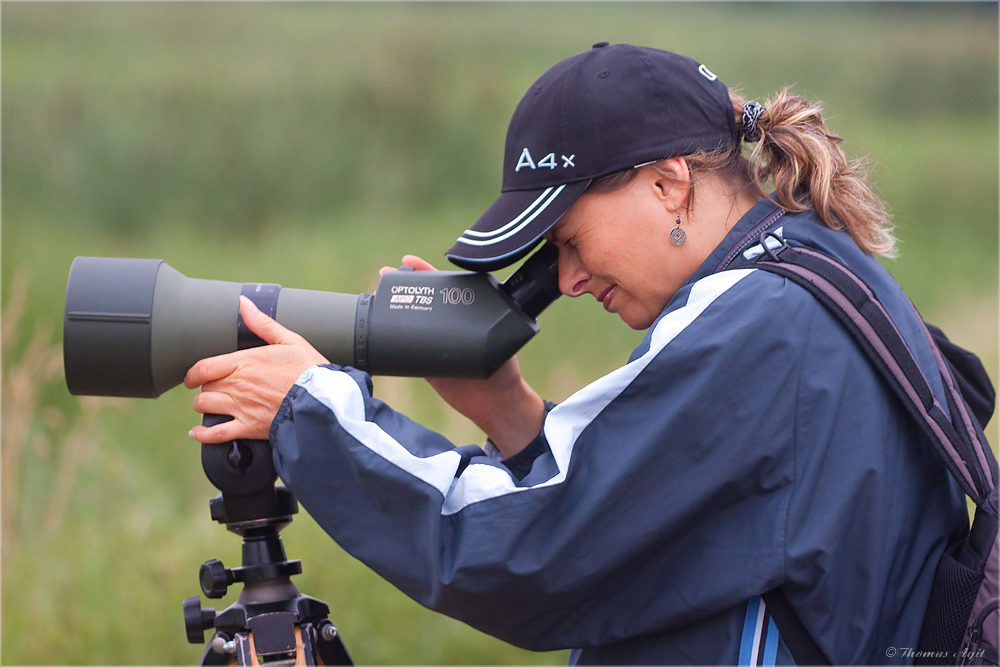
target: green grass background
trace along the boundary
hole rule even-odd
[[[2,3],[3,552],[1,661],[6,664],[180,664],[196,662],[202,649],[185,643],[180,601],[198,592],[197,569],[209,557],[238,565],[240,540],[209,519],[207,502],[215,493],[200,470],[198,446],[185,435],[198,420],[183,387],[151,400],[83,401],[68,394],[58,364],[66,273],[76,255],[158,257],[189,276],[355,293],[373,289],[378,268],[412,251],[444,266],[443,250],[498,194],[506,122],[525,88],[550,65],[601,40],[639,43],[682,52],[707,64],[721,79],[761,102],[786,84],[822,103],[850,156],[869,156],[878,191],[891,204],[902,240],[901,257],[887,264],[926,316],[982,356],[997,379],[998,129],[997,8],[995,4],[655,3],[450,4]],[[522,652],[418,606],[342,552],[304,513],[283,534],[289,556],[303,561],[300,589],[327,602],[357,662],[364,664],[560,664],[567,654]],[[542,332],[519,356],[527,379],[556,401],[623,362],[639,337],[590,301],[560,299],[541,318]],[[378,378],[375,393],[460,444],[479,441],[481,433],[437,402],[420,380]]]

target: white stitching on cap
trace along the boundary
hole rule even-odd
[[[506,233],[493,239],[481,240],[474,240],[461,237],[456,241],[470,245],[481,246],[490,245],[507,239],[520,231],[526,226],[552,203],[565,187],[565,184],[559,186],[544,203],[543,203],[526,219],[518,225]],[[534,207],[538,200],[530,206],[516,218],[516,219],[499,230],[505,229],[515,222]]]
[[[520,222],[521,219],[530,212],[549,195],[553,188],[549,187],[533,202],[520,214],[510,222],[506,224],[502,227],[488,232],[482,232],[471,229],[465,231],[464,236],[473,236],[485,238],[497,235],[502,233],[512,226]]]

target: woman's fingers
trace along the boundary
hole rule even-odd
[[[300,336],[292,332],[258,309],[256,305],[248,298],[240,295],[240,313],[248,328],[268,344],[291,344],[299,341]]]
[[[425,260],[415,255],[405,255],[402,259],[402,266],[411,267],[416,270],[436,270],[435,267]],[[379,275],[381,276],[391,271],[398,270],[397,267],[384,266],[379,271]]]
[[[238,363],[237,358],[232,354],[227,354],[200,360],[189,369],[185,376],[184,381],[185,386],[190,389],[199,387],[205,384],[228,376],[236,370]]]
[[[270,424],[277,409],[272,404],[279,400],[280,391],[272,395],[232,394],[232,387],[223,386],[217,391],[207,389],[193,398],[194,411],[204,414],[229,416],[233,419],[207,427],[203,425],[197,426],[189,432],[190,436],[202,442],[211,443],[237,439],[266,439]]]
[[[195,411],[202,414],[227,415],[233,419],[211,426],[198,425],[188,433],[191,437],[204,443],[213,443],[226,442],[230,440],[247,438],[250,417],[241,411],[234,398],[226,392],[205,390],[193,398],[193,406]]]
[[[206,444],[217,444],[239,439],[244,439],[241,432],[242,428],[241,424],[235,420],[231,420],[209,427],[201,425],[196,426],[190,430],[188,435],[199,442]]]
[[[415,255],[405,255],[403,258],[403,262],[404,266],[411,266],[416,270],[437,270],[430,263]]]
[[[193,400],[193,407],[196,412],[204,414],[235,415],[236,411],[236,404],[232,397],[226,393],[215,391],[205,390],[195,396]]]

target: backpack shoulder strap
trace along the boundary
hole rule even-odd
[[[979,424],[984,430],[993,416],[996,403],[996,391],[989,375],[978,356],[951,342],[938,327],[925,322],[928,330],[950,369],[961,393]]]
[[[902,335],[868,286],[852,272],[830,257],[810,249],[794,247],[784,243],[777,251],[769,250],[749,266],[781,275],[810,291],[845,326],[930,441],[948,469],[964,490],[978,505],[986,498],[997,482],[997,463],[978,422],[973,418],[950,372],[930,334],[923,325],[924,334],[934,354],[945,389],[949,413],[944,411]]]

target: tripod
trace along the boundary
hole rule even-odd
[[[202,609],[199,596],[187,598],[183,605],[187,638],[190,643],[204,643],[204,630],[215,629],[214,633],[199,665],[353,665],[336,628],[328,618],[329,607],[321,601],[301,594],[289,577],[302,572],[301,561],[288,561],[278,532],[289,524],[298,509],[297,501],[287,488],[273,485],[277,477],[272,461],[270,445],[265,441],[235,441],[224,445],[202,445],[202,465],[209,479],[222,493],[210,502],[211,517],[242,537],[242,566],[230,569],[215,559],[203,563],[199,574],[202,591],[208,598],[222,598],[231,584],[242,583],[243,589],[237,602],[218,614],[212,609]],[[206,414],[204,423],[209,426],[226,418]]]

